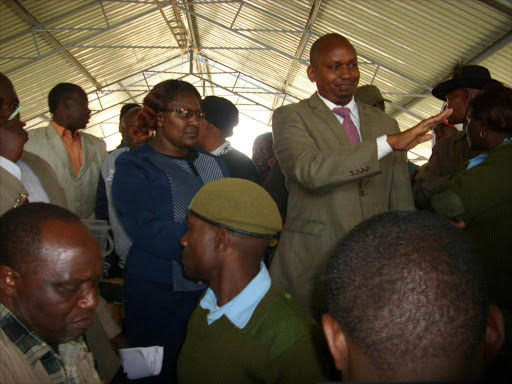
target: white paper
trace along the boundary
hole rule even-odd
[[[153,346],[149,347],[127,348],[119,350],[121,363],[127,376],[131,380],[151,376],[155,376],[160,374],[162,366],[164,348],[161,346]]]

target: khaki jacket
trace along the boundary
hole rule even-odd
[[[324,300],[325,286],[324,281],[327,270],[327,262],[338,242],[356,225],[373,215],[391,210],[414,209],[405,152],[393,152],[378,161],[376,138],[380,136],[400,132],[397,122],[378,109],[358,102],[362,142],[351,146],[343,128],[333,113],[316,93],[311,97],[296,104],[284,106],[274,111],[273,122],[274,147],[289,193],[286,221],[270,271],[273,282],[282,289],[291,293],[294,298],[317,318],[326,308]]]
[[[21,157],[23,161],[27,164],[38,178],[51,203],[67,208],[66,198],[64,192],[57,179],[57,176],[48,163],[38,156],[26,151],[24,151]],[[4,169],[0,167],[0,215],[11,209],[23,204],[27,198],[30,200],[30,196],[20,180],[19,180]]]
[[[73,212],[82,219],[93,217],[95,205],[97,185],[101,166],[107,154],[105,142],[99,138],[82,132],[80,133],[83,156],[82,163],[78,176],[75,178],[68,156],[67,152],[61,139],[51,123],[46,127],[28,131],[29,135],[29,140],[25,145],[25,149],[41,157],[48,162],[57,175],[57,179],[64,190],[66,195],[67,206]]]

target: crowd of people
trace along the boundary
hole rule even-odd
[[[469,381],[510,379],[512,289],[508,281],[512,274],[512,174],[507,162],[512,160],[512,89],[493,79],[486,68],[472,64],[457,68],[452,77],[433,88],[432,95],[447,103],[441,112],[402,132],[385,110],[386,100],[375,85],[359,86],[357,52],[347,38],[335,33],[322,36],[311,47],[307,74],[318,90],[308,99],[278,108],[273,114],[272,131],[255,138],[252,159],[232,147],[228,139],[239,122],[237,106],[223,97],[202,97],[192,83],[170,79],[153,86],[141,104],[125,104],[120,111],[121,144],[109,154],[103,140],[80,131],[86,127],[91,113],[85,91],[75,84],[59,83],[49,92],[48,101],[52,120],[47,127],[25,131],[19,112],[20,101],[9,78],[0,73],[0,383],[319,383],[329,381]],[[99,280],[112,276],[121,278],[124,289],[124,319],[117,324],[104,299],[98,293]],[[83,221],[92,218],[106,220],[112,231],[115,252],[102,260],[100,246]],[[437,139],[429,163],[420,168],[408,163],[406,151],[433,138]],[[163,346],[163,354],[140,349],[137,364],[124,355],[128,348],[143,348]],[[149,367],[136,377],[133,365]]]

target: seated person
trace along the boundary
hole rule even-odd
[[[94,236],[74,214],[60,207],[42,203],[31,203],[8,211],[0,219],[0,383],[47,383],[52,382],[101,383],[90,352],[82,336],[86,329],[92,324],[94,310],[98,305],[97,282],[102,272],[102,262],[99,246]]]
[[[178,360],[178,382],[186,383],[312,383],[326,380],[321,330],[317,324],[291,297],[272,286],[268,271],[262,262],[267,247],[282,227],[277,207],[268,193],[255,183],[243,179],[228,178],[209,183],[202,188],[191,202],[188,218],[188,231],[182,238],[184,267],[187,275],[197,280],[209,282],[209,287],[192,314],[188,325],[186,338]]]
[[[328,289],[328,302],[329,314],[324,315],[322,321],[326,338],[337,368],[342,372],[343,380],[352,382],[475,381],[483,379],[486,362],[494,360],[503,342],[504,334],[503,316],[497,306],[488,304],[486,280],[477,255],[468,236],[444,219],[428,212],[389,212],[375,216],[355,227],[341,242],[329,262]]]

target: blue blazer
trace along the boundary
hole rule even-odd
[[[230,176],[222,160],[206,152],[193,150],[189,159],[177,158],[161,154],[146,144],[134,150],[122,153],[116,161],[116,169],[112,188],[113,200],[121,221],[133,243],[128,255],[125,268],[128,274],[147,280],[162,283],[171,283],[174,291],[188,291],[198,289],[197,284],[184,277],[181,256],[182,247],[180,243],[181,237],[186,233],[188,208],[192,199],[202,186],[208,182]]]

